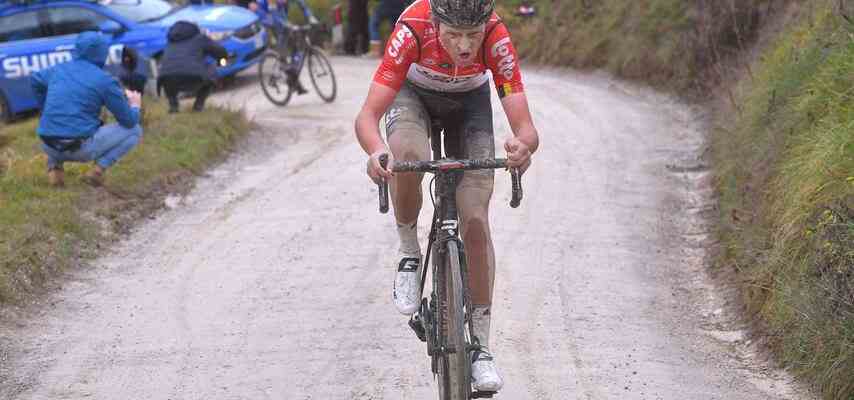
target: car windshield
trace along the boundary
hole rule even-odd
[[[102,2],[114,11],[123,16],[136,22],[145,22],[159,19],[170,13],[176,7],[169,2],[162,0],[111,0]]]

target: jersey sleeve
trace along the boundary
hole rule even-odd
[[[503,23],[498,23],[487,38],[487,48],[486,61],[487,67],[491,70],[494,82],[500,98],[502,98],[510,94],[524,91],[518,59],[516,50],[512,43],[509,32]]]
[[[395,90],[399,90],[405,81],[407,73],[412,63],[416,62],[419,57],[419,43],[413,31],[405,23],[398,23],[388,41],[384,55],[381,63],[374,75],[373,82],[391,88]]]

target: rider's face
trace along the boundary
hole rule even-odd
[[[451,57],[453,61],[456,65],[464,67],[472,64],[483,42],[485,35],[485,24],[474,27],[455,27],[441,23],[439,25],[439,39],[441,44]]]

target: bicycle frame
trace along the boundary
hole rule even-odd
[[[460,352],[465,352],[464,362],[470,362],[472,352],[480,348],[471,323],[471,301],[469,280],[464,245],[459,233],[460,222],[456,199],[457,184],[464,170],[507,168],[506,159],[450,160],[442,158],[442,145],[440,129],[434,125],[431,135],[431,144],[433,152],[433,161],[395,163],[392,169],[396,172],[435,172],[435,207],[424,265],[421,274],[421,309],[410,319],[409,324],[419,338],[428,343],[428,354],[431,358],[431,368],[434,375],[438,374],[441,361],[443,374],[442,379],[443,399],[459,398],[459,396],[451,396],[451,392],[459,393],[460,389],[451,387],[449,374],[450,355]],[[452,283],[461,283],[462,321],[449,322],[444,313],[450,313],[451,302],[456,308],[458,299],[449,298],[445,292],[449,286],[449,278]],[[462,339],[464,348],[456,348],[450,341],[449,327],[442,326],[463,323],[463,332],[469,336]],[[511,204],[514,208],[519,205],[522,197],[521,180],[518,170],[511,169],[513,193]],[[380,212],[388,212],[388,185],[384,182],[379,186],[380,200]],[[471,392],[470,376],[464,376],[462,381],[470,383],[463,398],[491,398],[493,393]],[[432,292],[428,300],[424,295],[428,266],[432,267]],[[380,161],[384,168],[388,158],[381,157]],[[459,264],[459,271],[451,267]],[[452,257],[458,261],[454,264]]]
[[[287,29],[287,42],[278,44],[276,50],[279,54],[282,60],[288,60],[288,53],[290,53],[291,59],[288,64],[292,62],[294,55],[299,55],[299,60],[295,70],[299,74],[302,70],[307,59],[308,51],[312,46],[309,32],[312,28],[311,25],[307,25],[297,26],[296,25],[289,27],[283,27],[283,31],[279,35],[279,40],[284,41],[285,32],[284,29]]]

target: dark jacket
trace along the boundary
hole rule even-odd
[[[201,32],[196,24],[185,21],[178,21],[170,29],[168,33],[168,44],[162,57],[159,72],[161,76],[171,75],[196,76],[206,79],[213,79],[213,69],[209,67],[206,61],[206,56],[211,57],[217,60],[228,56],[227,50]]]
[[[101,125],[100,116],[101,109],[104,105],[115,117],[119,124],[130,129],[139,123],[139,110],[128,104],[123,88],[115,78],[102,69],[107,59],[109,45],[107,41],[99,32],[84,32],[79,35],[76,42],[73,60],[33,74],[31,84],[42,112],[37,132],[42,137],[86,138],[92,136]]]

